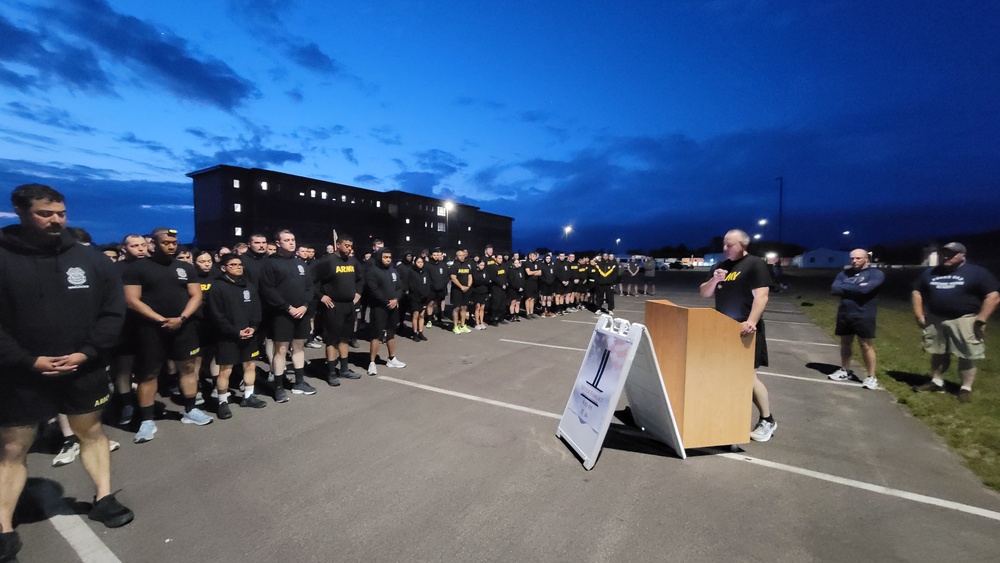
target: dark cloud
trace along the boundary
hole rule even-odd
[[[547,121],[553,116],[548,112],[531,110],[533,111],[524,111],[518,114],[518,119],[523,122],[530,123],[543,123]]]
[[[31,106],[18,102],[9,102],[2,112],[36,123],[78,133],[95,133],[96,129],[78,122],[64,110],[52,107]]]
[[[381,180],[377,177],[373,175],[369,174],[364,174],[362,175],[355,176],[353,180],[357,183],[361,185],[366,185],[370,186],[377,185],[381,184]]]
[[[505,104],[499,102],[463,96],[464,97],[459,97],[454,100],[453,104],[460,107],[476,107],[488,110],[500,110],[506,108]]]
[[[355,165],[357,165],[358,161],[354,153],[354,149],[350,148],[342,148],[341,152],[345,159]]]
[[[278,46],[281,52],[292,62],[304,68],[321,74],[334,75],[341,73],[341,67],[335,59],[326,53],[314,42],[308,41],[293,33],[285,23],[282,16],[295,6],[295,2],[278,0],[229,0],[229,11],[236,18],[248,25],[252,34],[269,44]]]
[[[194,136],[199,139],[216,144],[220,144],[228,142],[230,138],[224,136],[212,135],[200,128],[186,128],[184,131]]]
[[[118,138],[118,140],[129,144],[135,145],[153,152],[164,154],[173,157],[174,155],[172,150],[158,142],[154,141],[144,140],[138,138],[131,132],[127,132]]]
[[[198,56],[186,42],[168,30],[160,29],[138,18],[117,13],[103,0],[71,0],[60,4],[60,9],[43,11],[48,20],[60,24],[66,31],[91,42],[108,55],[169,90],[178,97],[203,103],[231,111],[257,93],[252,83],[239,75],[223,61],[207,56]]]
[[[466,162],[463,161],[454,155],[445,151],[436,149],[416,153],[417,165],[421,169],[430,171],[442,178],[452,175],[468,166]]]
[[[35,74],[20,74],[0,64],[0,82],[25,92],[33,87],[47,89],[56,86],[107,93],[112,91],[110,80],[100,66],[95,55],[91,50],[70,45],[48,32],[38,32],[18,27],[0,15],[0,60],[32,69]]]
[[[434,197],[434,190],[440,181],[441,177],[437,174],[429,172],[403,172],[395,175],[393,178],[398,184],[398,189],[405,192],[422,195],[430,197]]]
[[[296,103],[300,103],[304,100],[304,96],[302,91],[298,88],[294,88],[285,92],[286,96],[291,100]]]
[[[185,161],[191,169],[202,169],[221,164],[258,168],[279,167],[286,163],[300,163],[305,159],[301,153],[287,151],[267,147],[258,135],[248,139],[241,138],[235,141],[236,147],[224,147],[210,155],[188,151]]]
[[[379,128],[372,128],[370,131],[370,135],[380,143],[384,145],[402,145],[402,140],[400,135],[394,132],[388,127],[381,127]]]

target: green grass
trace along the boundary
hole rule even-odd
[[[876,344],[878,382],[918,418],[941,436],[975,474],[990,488],[1000,491],[1000,380],[997,376],[1000,358],[1000,327],[995,316],[987,328],[987,358],[979,362],[972,403],[960,404],[955,397],[960,382],[954,358],[945,379],[950,393],[914,393],[910,387],[929,380],[929,355],[921,350],[921,332],[915,321],[904,291],[897,290],[888,295],[883,294],[879,308]],[[804,301],[814,305],[800,308],[808,317],[833,337],[837,298],[828,293],[829,282],[833,279],[832,273],[825,282],[800,279],[789,292],[801,306]],[[860,363],[860,357],[855,349],[855,362]]]

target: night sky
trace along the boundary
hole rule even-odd
[[[777,239],[778,180],[784,178],[782,239],[809,247],[852,247],[994,229],[1000,226],[1000,9],[995,1],[837,1],[699,0],[494,2],[459,0],[399,1],[240,0],[216,1],[4,0],[0,10],[0,185],[5,192],[24,182],[48,183],[67,194],[71,224],[87,228],[101,242],[166,224],[193,235],[193,197],[186,173],[218,164],[263,168],[384,191],[396,189],[478,205],[484,210],[514,217],[514,248],[612,249],[643,248],[682,243],[697,248],[734,226]],[[0,223],[16,222],[5,194]]]

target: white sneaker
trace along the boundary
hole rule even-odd
[[[867,376],[862,383],[862,387],[872,390],[878,390],[878,382],[876,376]]]
[[[369,366],[367,371],[368,375],[373,376],[377,375],[377,366],[375,362],[371,362]]]
[[[776,422],[769,422],[763,419],[761,419],[750,434],[751,441],[765,442],[770,439],[776,428]]]
[[[406,364],[394,357],[388,360],[386,364],[389,368],[401,369],[406,367]]]
[[[73,440],[75,441],[65,441],[59,453],[53,458],[52,465],[54,467],[59,467],[67,465],[73,462],[78,456],[80,452],[80,442]]]
[[[846,370],[841,368],[828,375],[829,379],[837,381],[847,381],[855,377],[851,370]]]
[[[113,440],[109,440],[109,448],[111,452],[118,451],[116,450],[120,449],[121,444],[118,442]]]

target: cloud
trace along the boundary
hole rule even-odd
[[[551,113],[543,111],[523,111],[518,114],[518,119],[523,122],[530,123],[542,123],[548,121],[551,117]]]
[[[152,210],[177,211],[192,211],[195,209],[194,205],[166,204],[160,204],[156,205],[148,204],[142,204],[139,208],[146,210],[154,209]]]
[[[285,93],[292,101],[296,103],[300,103],[304,100],[304,96],[302,91],[298,88],[294,88],[285,92]]]
[[[500,110],[506,108],[505,104],[495,101],[463,96],[455,99],[452,103],[456,106],[463,107],[476,107],[488,110]]]
[[[395,133],[387,126],[375,128],[370,129],[370,135],[383,145],[402,145],[402,140],[399,134]]]
[[[0,15],[0,37],[4,38],[0,45],[0,61],[13,63],[22,68],[30,69],[34,74],[20,74],[0,65],[0,83],[24,91],[34,88],[46,89],[56,86],[110,93],[112,89],[110,81],[91,50],[73,46],[48,32],[39,32],[18,27]]]
[[[150,151],[165,154],[172,157],[174,156],[173,151],[167,147],[157,142],[139,139],[131,132],[127,132],[118,138],[119,141],[135,145],[146,149]]]
[[[68,0],[59,4],[59,9],[41,10],[47,21],[59,23],[64,30],[90,42],[104,53],[172,92],[176,96],[231,111],[256,94],[256,89],[250,81],[240,76],[223,61],[207,56],[198,56],[185,40],[135,17],[117,13],[103,0]],[[69,68],[63,68],[64,73],[70,73]]]
[[[295,64],[312,71],[328,75],[341,74],[340,64],[332,57],[326,53],[314,42],[308,41],[292,32],[283,20],[282,15],[294,6],[294,2],[278,0],[230,0],[228,8],[233,17],[249,26],[252,35],[259,38],[265,43],[277,46],[285,57]]]
[[[78,122],[74,119],[64,110],[52,107],[29,106],[19,102],[9,102],[3,112],[30,121],[68,131],[80,133],[94,133],[96,129]]]
[[[186,128],[184,131],[202,140],[216,144],[220,144],[230,141],[229,137],[216,135],[212,135],[200,128]]]
[[[440,176],[436,174],[428,172],[402,172],[393,177],[398,184],[401,191],[432,197],[434,196],[434,189],[440,181]]]
[[[374,175],[368,174],[363,174],[354,177],[353,181],[358,184],[371,186],[375,185],[379,185],[382,183],[380,179]]]
[[[341,152],[346,160],[357,166],[358,162],[354,154],[354,149],[350,148],[342,148]]]
[[[210,155],[192,151],[188,151],[185,159],[189,167],[196,169],[202,169],[221,164],[226,164],[238,166],[263,168],[272,167],[279,167],[286,163],[300,163],[305,159],[301,153],[266,147],[260,137],[256,135],[249,139],[241,138],[235,141],[236,147],[223,148]]]
[[[17,214],[12,212],[0,211],[0,218],[8,219],[11,218],[16,218],[19,216],[15,215]]]
[[[422,169],[430,171],[442,178],[449,176],[467,167],[468,164],[452,154],[442,150],[436,149],[432,149],[415,154],[417,161],[417,166]]]

